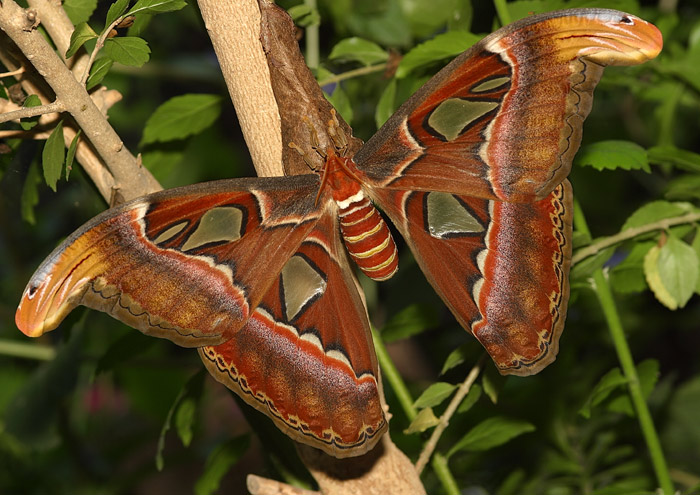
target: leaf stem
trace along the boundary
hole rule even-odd
[[[415,468],[419,475],[420,475],[434,451],[441,436],[449,424],[449,421],[454,414],[464,398],[466,396],[479,375],[483,367],[485,359],[485,353],[473,367],[452,398],[445,411],[440,418],[440,422],[433,431],[418,459]]]
[[[629,393],[635,409],[642,433],[644,437],[658,482],[664,495],[673,495],[674,490],[666,462],[652,418],[642,391],[634,362],[615,303],[609,282],[602,269],[597,269],[593,275],[593,287],[604,314],[623,373],[627,380]],[[580,206],[576,202],[574,212],[574,218],[577,230],[588,233],[589,231],[586,221]]]
[[[381,63],[379,64],[358,68],[343,73],[328,77],[322,80],[318,81],[319,86],[323,87],[329,84],[333,84],[351,78],[385,70],[387,63]]]
[[[597,253],[609,247],[641,235],[658,230],[665,230],[673,226],[683,224],[696,222],[700,221],[700,213],[692,212],[680,216],[668,218],[637,227],[623,230],[617,234],[599,239],[587,246],[577,251],[572,258],[573,265],[580,262],[584,259]],[[578,229],[581,231],[580,222],[576,221],[576,207],[574,214]]]
[[[5,339],[0,339],[0,355],[8,356],[31,359],[42,361],[48,361],[53,360],[56,354],[56,351],[54,347],[45,345],[38,345],[34,343],[28,343]]]
[[[502,27],[510,23],[511,23],[511,17],[506,4],[506,0],[494,0],[494,6],[500,22]]]
[[[312,23],[306,27],[305,31],[306,33],[306,39],[305,44],[306,50],[305,59],[308,66],[312,69],[318,68],[320,59],[319,40],[319,27],[318,23]],[[304,0],[304,4],[308,6],[312,12],[317,10],[317,0]]]
[[[417,415],[417,411],[413,404],[414,400],[401,376],[389,355],[386,347],[377,332],[373,329],[372,334],[373,338],[378,360],[382,371],[383,376],[387,381],[396,395],[399,402],[403,410],[409,421],[412,421]]]

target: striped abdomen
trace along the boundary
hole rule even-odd
[[[360,188],[355,194],[344,200],[335,199],[340,209],[339,213],[341,230],[348,252],[359,267],[368,277],[378,281],[387,280],[398,270],[398,258],[397,249],[390,231],[380,214]]]

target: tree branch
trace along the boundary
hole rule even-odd
[[[44,105],[33,107],[25,107],[12,111],[6,113],[0,114],[0,123],[42,115],[63,112],[65,108],[61,101],[56,100],[54,102]]]
[[[28,17],[28,11],[21,8],[12,0],[4,0],[0,6],[0,28],[8,35],[55,93],[57,101],[61,101],[67,110],[75,120],[106,165],[114,178],[114,186],[120,199],[127,200],[160,189],[160,185],[124,146],[121,140],[99,109],[71,72],[40,33],[35,29],[34,20]]]

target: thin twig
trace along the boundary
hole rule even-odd
[[[385,70],[387,65],[386,62],[374,65],[363,67],[325,78],[325,79],[318,81],[318,84],[323,87],[329,84],[333,84],[348,79],[376,72],[380,72]]]
[[[0,79],[3,78],[19,75],[25,72],[25,67],[21,67],[15,70],[3,73],[0,73]]]
[[[65,107],[61,101],[55,100],[54,102],[44,105],[32,107],[26,107],[5,113],[0,115],[0,123],[1,123],[48,114],[55,113],[59,113],[64,111]]]
[[[612,236],[602,238],[595,242],[577,251],[572,258],[572,266],[590,256],[592,256],[605,249],[614,245],[644,234],[659,230],[664,230],[676,225],[696,222],[700,221],[700,213],[693,212],[681,216],[668,218],[637,227],[626,229]]]
[[[94,48],[90,54],[89,58],[82,75],[80,79],[80,83],[83,87],[86,85],[90,70],[98,54],[103,47],[106,39],[111,31],[120,23],[121,23],[125,16],[123,15],[119,17],[103,30],[102,34],[98,37]]]
[[[420,475],[430,459],[442,434],[449,424],[450,419],[454,414],[464,398],[468,393],[479,375],[483,367],[485,359],[485,355],[482,356],[471,370],[456,392],[442,416],[439,423],[433,431],[418,459],[415,466],[416,471]]]

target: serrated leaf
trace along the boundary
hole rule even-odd
[[[208,458],[204,467],[204,471],[195,484],[194,491],[196,495],[211,495],[218,489],[222,478],[234,464],[238,461],[248,448],[250,441],[250,437],[246,435],[237,437],[222,444],[215,448]]]
[[[650,169],[646,150],[634,142],[615,140],[608,140],[594,143],[585,146],[577,153],[575,161],[577,165],[584,166],[590,166],[598,170],[614,170],[619,168],[626,170],[643,170],[649,173]]]
[[[436,325],[437,323],[437,312],[433,306],[425,304],[411,304],[390,318],[381,331],[382,340],[386,342],[391,342],[409,337],[420,333]]]
[[[673,146],[657,146],[649,149],[648,154],[649,160],[653,163],[668,165],[690,172],[700,172],[700,154],[685,150],[680,149]]]
[[[201,132],[212,124],[219,116],[221,109],[221,97],[217,95],[203,94],[188,94],[172,98],[158,107],[146,123],[141,145],[156,142],[164,142],[181,139]]]
[[[389,54],[376,43],[357,37],[352,37],[340,41],[333,47],[329,56],[330,59],[340,61],[354,61],[359,62],[367,66],[383,62],[389,59]]]
[[[639,227],[665,219],[683,215],[695,210],[691,203],[660,201],[653,201],[642,206],[629,216],[623,225],[621,230]]]
[[[375,123],[378,129],[384,124],[395,111],[395,104],[397,85],[397,79],[392,79],[382,93],[375,109]]]
[[[113,60],[106,56],[96,59],[91,68],[89,76],[86,83],[86,88],[88,91],[100,84],[111,68],[113,64]]]
[[[77,25],[71,35],[69,46],[65,54],[66,58],[72,57],[85,42],[98,37],[97,33],[85,22]]]
[[[435,415],[431,407],[427,407],[420,410],[415,418],[403,432],[406,434],[421,433],[439,424],[440,420]]]
[[[103,50],[104,54],[116,62],[129,66],[140,67],[149,60],[151,51],[146,41],[142,38],[131,36],[108,38],[105,42]]]
[[[416,46],[407,53],[402,59],[397,69],[395,77],[399,79],[406,77],[409,73],[419,67],[456,56],[464,51],[482,38],[477,35],[464,31],[449,31],[449,32],[437,35],[432,39]]]
[[[116,0],[110,7],[107,14],[105,22],[105,28],[109,27],[110,25],[123,15],[128,7],[130,0]]]
[[[464,413],[468,411],[478,400],[482,394],[482,387],[478,384],[474,383],[467,394],[459,406],[457,410],[458,413]]]
[[[665,287],[660,278],[658,262],[660,250],[661,249],[656,245],[650,249],[644,259],[644,272],[647,283],[658,301],[670,309],[673,310],[677,309],[678,303],[671,295]]]
[[[643,361],[636,366],[637,375],[639,380],[641,390],[644,398],[648,399],[652,392],[659,378],[659,362],[654,359],[648,359]],[[606,408],[613,412],[617,412],[626,414],[631,417],[635,416],[635,411],[629,395],[624,393],[610,401]]]
[[[153,15],[161,13],[179,10],[188,5],[185,0],[140,0],[124,15],[129,16],[140,14],[148,14]]]
[[[63,0],[62,6],[72,23],[75,25],[88,21],[90,17],[97,7],[97,0]]]
[[[82,131],[82,129],[79,129],[70,144],[66,158],[66,162],[65,166],[66,174],[65,178],[68,180],[72,167],[74,159],[77,149]]]
[[[23,103],[23,108],[27,108],[39,106],[42,104],[40,99],[36,94],[32,94],[27,96]],[[20,125],[23,130],[27,131],[31,129],[36,126],[38,122],[39,116],[36,116],[20,120]]]
[[[38,204],[39,200],[38,186],[41,182],[41,179],[37,164],[34,160],[30,165],[29,169],[22,188],[22,192],[20,200],[21,215],[23,220],[31,225],[35,225],[36,221],[34,211],[34,207]]]
[[[470,430],[469,432],[450,449],[447,455],[448,458],[460,450],[467,451],[481,451],[490,449],[501,445],[522,434],[535,431],[535,426],[528,422],[521,420],[498,416],[483,421]]]
[[[55,193],[57,183],[61,176],[65,159],[65,150],[63,130],[63,121],[60,121],[56,126],[46,141],[42,154],[42,163],[45,182]]]
[[[627,379],[622,374],[620,369],[616,367],[611,370],[602,377],[593,389],[586,402],[579,411],[579,414],[586,418],[590,418],[592,409],[606,399],[613,391],[627,383]]]
[[[699,262],[697,254],[691,246],[674,236],[669,236],[666,243],[660,249],[657,262],[660,281],[679,308],[683,308],[694,292],[698,282],[699,270]]]
[[[443,382],[437,382],[430,385],[418,398],[414,403],[414,407],[418,408],[433,407],[437,406],[450,396],[457,387],[455,385]]]

